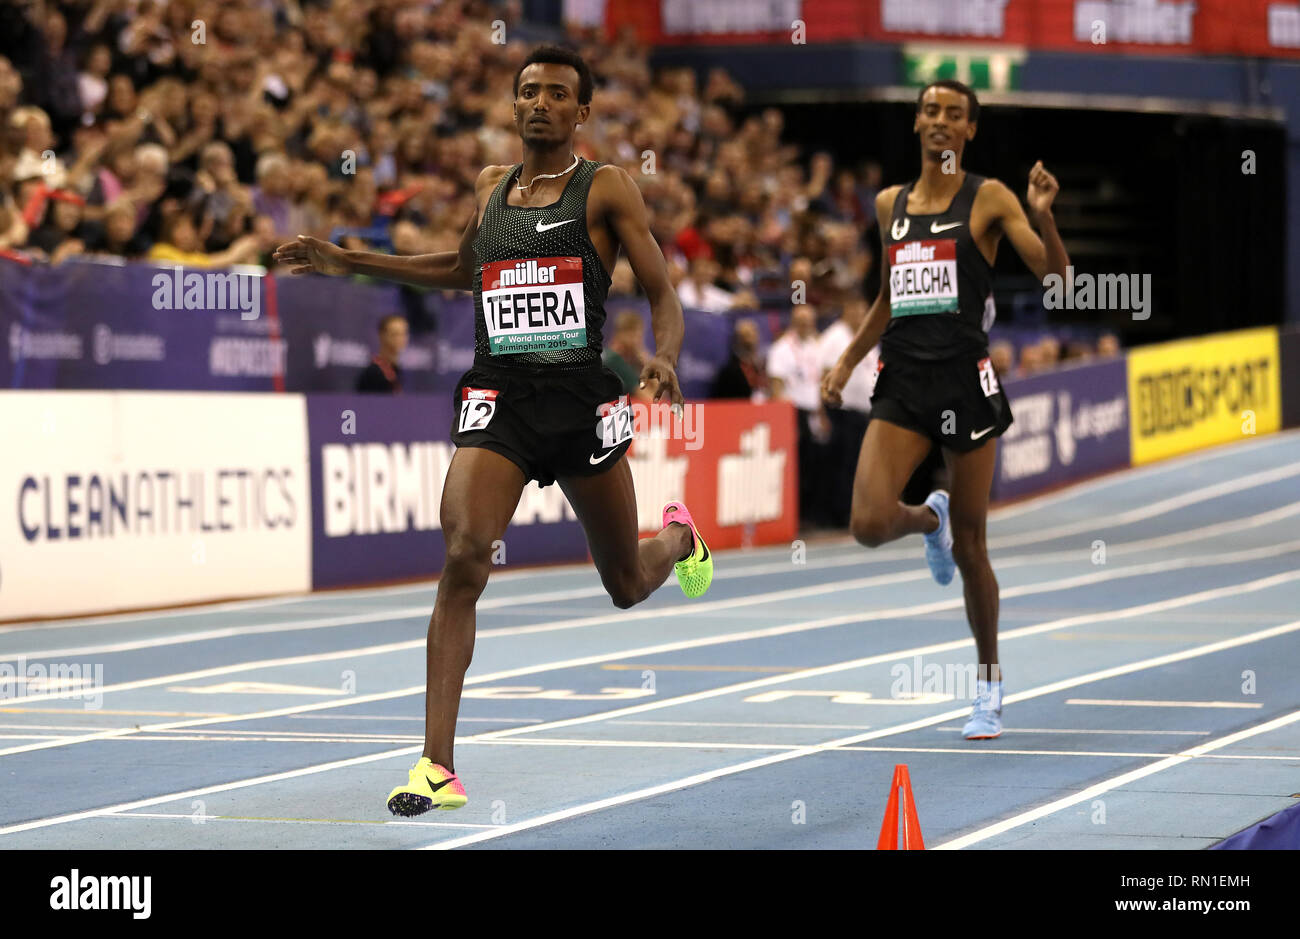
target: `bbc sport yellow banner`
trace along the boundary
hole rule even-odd
[[[1278,335],[1275,328],[1269,327],[1213,335],[1137,348],[1127,354],[1132,461],[1135,466],[1196,449],[1277,431],[1281,425],[1281,400]]]

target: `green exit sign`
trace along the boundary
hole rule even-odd
[[[903,82],[908,85],[921,86],[942,79],[956,79],[977,90],[1013,90],[1019,88],[1025,53],[1020,49],[996,49],[962,46],[934,46],[909,44],[903,46]]]

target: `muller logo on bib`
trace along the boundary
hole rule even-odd
[[[511,354],[585,347],[587,343],[582,261],[575,257],[551,257],[491,262],[482,265],[482,307],[492,354]]]
[[[891,316],[898,316],[956,312],[958,308],[958,292],[956,250],[956,242],[950,239],[912,241],[890,247],[890,286]]]

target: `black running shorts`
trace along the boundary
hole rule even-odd
[[[1013,421],[1010,407],[995,370],[987,356],[971,355],[936,361],[925,361],[894,355],[882,355],[872,401],[871,417],[905,427],[929,438],[937,445],[959,452],[968,452],[983,446],[988,440],[1002,435]]]
[[[499,368],[476,364],[460,378],[453,395],[452,442],[458,447],[480,447],[499,453],[518,465],[526,477],[545,487],[561,477],[599,475],[615,465],[630,446],[630,438],[608,448],[601,436],[600,406],[626,400],[621,379],[600,362],[584,367]]]

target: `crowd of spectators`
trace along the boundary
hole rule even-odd
[[[520,152],[510,106],[514,74],[537,38],[515,0],[316,0],[27,0],[0,7],[0,251],[54,263],[75,255],[151,258],[193,265],[269,264],[273,245],[298,233],[403,254],[453,250],[473,207],[473,183],[483,165],[515,163]],[[773,108],[745,117],[743,89],[720,68],[700,78],[692,68],[650,69],[647,51],[628,36],[613,42],[574,29],[569,38],[591,64],[597,83],[593,115],[576,137],[580,155],[625,167],[644,192],[651,227],[686,306],[719,312],[790,302],[791,281],[804,281],[809,304],[833,304],[859,289],[872,264],[869,235],[879,167],[837,165],[828,153],[807,154],[785,138],[782,112]],[[634,295],[639,289],[625,260],[614,273],[612,295]]]

